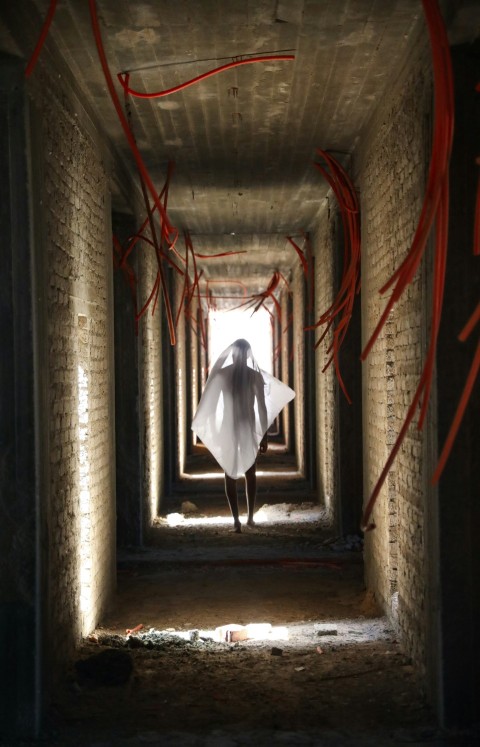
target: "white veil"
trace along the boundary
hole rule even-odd
[[[212,368],[192,423],[192,428],[215,458],[227,475],[235,479],[244,474],[255,462],[262,437],[281,410],[295,395],[293,390],[275,377],[260,369],[254,357],[249,342],[239,338],[220,355]]]

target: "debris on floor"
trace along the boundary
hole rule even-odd
[[[327,624],[321,623],[315,623],[314,626],[314,630],[317,636],[337,636],[338,633],[338,629],[336,625]]]
[[[158,630],[153,627],[143,631],[143,625],[139,625],[132,629],[127,629],[125,636],[118,634],[97,634],[87,639],[100,645],[116,648],[145,648],[149,649],[182,648],[194,645],[199,648],[216,644],[235,643],[246,641],[288,640],[288,629],[284,626],[273,626],[269,623],[251,623],[247,625],[233,624],[234,623],[216,627],[212,630],[204,630],[192,629],[187,631],[163,630]]]
[[[181,513],[185,515],[192,514],[198,514],[199,510],[196,504],[188,500],[181,502]]]
[[[361,535],[357,534],[349,534],[344,536],[340,536],[326,540],[324,543],[328,547],[335,552],[363,552],[363,539]]]
[[[129,635],[136,633],[142,629],[143,629],[143,624],[139,624],[133,628],[127,628],[126,630],[126,634]]]
[[[159,650],[164,649],[177,649],[193,647],[200,648],[221,644],[221,640],[213,638],[213,631],[202,631],[195,629],[186,631],[164,630],[158,630],[154,628],[149,629],[126,637],[113,635],[101,636],[100,643],[104,645],[123,646],[131,648],[143,648]]]
[[[399,744],[388,739],[396,730],[429,728],[433,722],[423,695],[421,674],[402,651],[397,632],[376,605],[374,596],[365,591],[361,553],[339,553],[324,542],[333,530],[322,520],[319,508],[305,502],[296,506],[285,503],[268,507],[268,519],[253,532],[236,535],[215,525],[203,525],[198,513],[176,529],[164,523],[156,525],[151,547],[122,551],[116,603],[95,630],[83,640],[77,660],[87,661],[104,650],[107,657],[120,653],[130,658],[133,669],[123,687],[109,687],[80,676],[77,666],[71,667],[55,694],[52,747],[130,747],[147,742],[175,747],[212,747],[216,745],[318,745],[320,740],[327,747]],[[257,622],[266,639],[244,638],[248,626]],[[285,626],[289,638],[274,638],[268,627]],[[231,631],[229,640],[214,637],[218,627]],[[99,668],[101,681],[115,680]],[[312,734],[305,739],[298,726]],[[180,738],[175,730],[181,727],[185,732]],[[200,496],[195,503],[204,511]]]

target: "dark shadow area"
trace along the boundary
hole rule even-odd
[[[118,561],[118,588],[114,606],[93,635],[82,643],[77,658],[96,663],[88,676],[73,665],[55,700],[51,745],[187,745],[339,745],[470,744],[459,737],[439,734],[424,700],[422,682],[400,648],[395,633],[364,589],[361,541],[355,546],[333,536],[322,509],[310,501],[280,502],[283,492],[277,487],[279,501],[260,505],[266,520],[236,536],[223,524],[200,521],[228,516],[226,502],[212,506],[187,524],[172,526],[161,516],[152,531],[150,547],[123,552]],[[263,638],[251,636],[237,642],[226,642],[228,630],[252,631],[251,624],[263,624]],[[128,672],[117,683],[105,685],[117,656],[125,657]]]

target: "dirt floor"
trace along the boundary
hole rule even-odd
[[[83,665],[74,662],[52,706],[48,745],[114,747],[126,745],[207,745],[211,747],[233,747],[237,745],[321,745],[327,747],[381,745],[477,745],[473,735],[443,733],[437,729],[424,697],[422,681],[400,647],[395,634],[364,589],[361,538],[333,538],[320,509],[309,503],[266,506],[257,515],[257,527],[233,534],[223,502],[206,514],[190,513],[188,503],[157,522],[150,547],[119,555],[118,592],[114,608],[77,654]],[[227,642],[231,625],[244,626],[256,623],[270,624],[261,629],[266,638]],[[141,625],[137,632],[127,635],[126,631]],[[249,636],[259,631],[247,628]]]

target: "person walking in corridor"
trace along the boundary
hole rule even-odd
[[[295,396],[294,391],[278,379],[260,368],[255,360],[249,341],[237,338],[218,358],[212,368],[192,423],[193,430],[209,450],[225,472],[225,490],[234,522],[234,532],[241,532],[241,525],[239,517],[236,480],[245,475],[247,503],[247,526],[254,526],[254,512],[256,496],[256,461],[258,452],[265,453],[268,447],[267,436],[268,429],[284,406]]]

